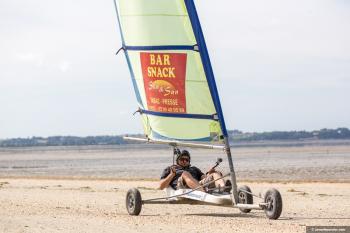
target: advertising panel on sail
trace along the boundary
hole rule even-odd
[[[204,40],[198,33],[200,26],[191,15],[189,10],[192,1],[182,0],[117,0],[116,5],[123,44],[123,48],[129,68],[143,123],[145,133],[149,139],[168,139],[190,141],[219,141],[226,135],[226,130],[214,79]]]
[[[158,112],[181,113],[186,113],[185,76],[186,78],[186,62],[187,54],[183,53],[153,53],[141,52],[140,54],[143,79],[148,110]]]

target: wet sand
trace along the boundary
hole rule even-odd
[[[268,220],[265,216],[264,212],[255,210],[248,214],[240,213],[238,209],[225,207],[187,205],[144,205],[140,216],[128,216],[125,207],[125,194],[129,188],[136,187],[140,190],[143,198],[164,196],[164,192],[154,189],[157,183],[152,181],[102,180],[34,179],[12,178],[0,178],[0,232],[150,232],[280,232],[305,232],[305,226],[341,226],[350,225],[350,183],[247,183],[255,193],[263,193],[266,188],[275,187],[281,192],[283,199],[283,211],[279,220]]]
[[[145,149],[141,147],[137,148],[119,147],[110,148],[92,147],[60,148],[45,147],[22,149],[0,150],[0,177],[44,177],[109,178],[136,178],[158,179],[163,169],[173,163],[172,152],[171,148],[151,148]],[[350,146],[313,146],[291,147],[267,147],[237,148],[232,148],[233,160],[238,180],[261,181],[313,181],[336,182],[350,182]],[[218,169],[225,173],[229,170],[226,156],[222,151],[190,149],[192,156],[192,164],[205,171],[216,162],[217,157],[222,157],[223,161]]]

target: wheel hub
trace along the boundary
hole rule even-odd
[[[135,201],[133,197],[131,196],[129,196],[128,202],[129,204],[128,206],[131,210],[134,206],[134,203]]]
[[[245,194],[241,192],[240,194],[239,192],[239,197],[240,203],[246,203],[246,195]]]
[[[273,208],[273,199],[269,196],[266,201],[267,205],[267,210],[272,210]]]

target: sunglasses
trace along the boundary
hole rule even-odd
[[[181,158],[178,160],[185,162],[189,162],[189,158]]]

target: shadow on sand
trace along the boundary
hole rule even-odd
[[[261,213],[262,214],[247,213],[249,214],[237,213],[224,213],[226,214],[218,213],[196,213],[194,214],[185,214],[185,216],[200,216],[219,217],[225,217],[244,218],[266,218],[265,214]],[[305,220],[350,220],[350,217],[311,217],[313,216],[307,217],[300,217],[296,216],[292,217],[288,216],[281,216],[278,220],[290,221]]]
[[[260,218],[263,216],[261,215],[250,214],[234,213],[224,213],[226,214],[218,213],[195,213],[193,214],[185,214],[185,216],[200,216],[217,217],[226,217],[243,218]]]
[[[284,220],[350,220],[350,217],[311,217],[313,216],[307,217],[299,217],[297,216],[293,217],[283,216],[285,217],[279,219]]]

